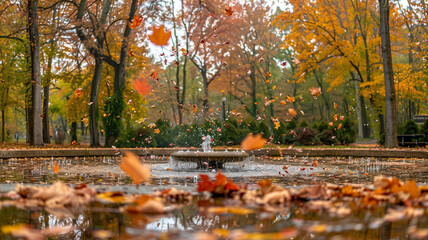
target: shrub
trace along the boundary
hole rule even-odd
[[[348,118],[347,118],[342,122],[342,126],[341,129],[337,129],[336,132],[337,140],[342,144],[347,144],[355,142],[356,136],[356,132],[353,126],[353,122]]]
[[[323,131],[328,129],[329,127],[328,123],[326,122],[315,122],[312,124],[312,128],[318,132],[319,133],[323,132]]]
[[[304,128],[308,126],[308,124],[304,119],[299,123],[299,127],[300,127]]]
[[[428,142],[428,119],[426,119],[424,123],[421,125],[420,132],[421,134],[425,134],[425,138],[424,141],[427,142]]]
[[[297,135],[296,139],[297,143],[301,144],[302,145],[314,145],[318,143],[320,143],[319,142],[315,136],[315,132],[313,129],[309,128],[299,128],[297,129],[296,130]]]
[[[331,130],[326,129],[317,135],[317,137],[323,144],[328,145],[337,144],[338,142],[338,140],[336,138],[335,133]]]
[[[404,126],[404,134],[417,134],[418,132],[418,127],[416,123],[412,120],[410,120],[406,122]]]
[[[142,125],[137,128],[126,128],[120,135],[113,145],[117,147],[156,147],[157,145],[155,140],[151,137],[152,133],[148,127],[144,125]]]

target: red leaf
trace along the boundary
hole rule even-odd
[[[198,186],[197,191],[200,192],[207,191],[212,192],[214,189],[214,185],[210,180],[208,175],[202,174],[201,173],[200,177],[202,181],[198,182]]]

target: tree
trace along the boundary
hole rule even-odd
[[[43,145],[42,122],[42,109],[41,86],[40,56],[40,50],[38,28],[38,0],[28,0],[28,19],[29,41],[31,56],[31,77],[32,93],[30,113],[29,118],[29,122],[30,144],[35,146],[39,146]]]
[[[386,119],[385,130],[385,147],[390,148],[394,148],[398,146],[397,133],[397,119],[396,96],[395,91],[393,70],[390,38],[389,19],[390,11],[389,0],[379,0],[380,18],[380,35],[382,40],[381,44],[383,63],[384,78],[385,84],[385,115]]]
[[[98,18],[93,19],[94,14],[97,17],[96,13],[90,12],[91,9],[87,9],[87,0],[81,0],[76,17],[77,24],[76,28],[76,32],[78,36],[95,60],[95,68],[91,88],[90,108],[89,112],[90,146],[100,146],[99,133],[99,114],[98,103],[99,89],[101,78],[103,63],[104,62],[102,53],[104,45],[105,39],[106,24],[112,4],[110,0],[105,0],[101,8],[101,13],[98,20]],[[83,20],[85,13],[89,16],[91,23],[88,25],[92,27],[87,32],[88,36],[84,33],[83,26],[84,25]],[[98,7],[96,3],[93,10],[98,13]]]

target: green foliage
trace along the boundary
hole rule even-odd
[[[428,119],[426,119],[424,123],[421,125],[420,132],[421,134],[425,134],[425,136],[424,141],[427,142],[428,142]]]
[[[119,135],[123,128],[123,123],[121,117],[123,111],[125,107],[125,104],[123,98],[123,92],[118,90],[118,94],[113,96],[106,100],[106,103],[104,107],[104,113],[102,119],[103,124],[105,133],[107,139],[116,139]],[[106,145],[111,145],[111,143],[106,143]]]
[[[308,124],[304,119],[299,123],[299,127],[300,127],[304,128],[308,126]]]
[[[337,139],[340,143],[345,145],[351,143],[355,142],[356,138],[356,132],[354,128],[353,123],[349,118],[347,118],[343,120],[341,129],[336,129],[336,135]]]
[[[412,120],[410,120],[406,122],[404,126],[404,134],[416,134],[420,131],[418,131],[418,127],[416,123]]]
[[[321,132],[322,133],[317,134],[317,137],[323,144],[328,145],[336,144],[338,143],[338,139],[337,141],[334,131],[327,129],[326,129]]]
[[[312,128],[315,130],[319,133],[323,132],[323,131],[328,129],[329,127],[329,126],[327,122],[323,122],[323,121],[321,122],[315,122],[312,124]]]
[[[131,127],[127,128],[123,131],[121,133],[117,140],[115,141],[114,145],[117,147],[156,147],[156,143],[152,138],[152,134],[151,130],[147,126],[143,125],[136,128]]]

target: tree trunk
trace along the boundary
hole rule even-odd
[[[30,139],[30,144],[34,146],[39,146],[43,145],[42,122],[42,109],[41,86],[40,61],[40,48],[39,44],[38,23],[38,16],[37,12],[38,4],[38,0],[28,0],[28,11],[29,33],[29,40],[31,56],[31,74],[32,94],[31,113],[30,117],[32,121],[32,131],[30,131],[31,141]]]
[[[385,88],[385,115],[386,119],[385,130],[385,148],[394,148],[398,146],[397,133],[397,119],[396,98],[394,82],[392,61],[391,46],[390,41],[389,18],[389,0],[379,0],[380,10],[380,26],[381,44],[383,63],[384,76]]]
[[[202,73],[203,85],[203,113],[205,118],[208,117],[209,108],[208,103],[208,99],[209,95],[208,90],[208,80],[207,73],[208,72],[204,71],[200,73]]]
[[[91,95],[90,102],[91,102],[89,114],[90,139],[90,145],[91,147],[95,147],[100,146],[99,131],[99,124],[98,99],[99,89],[101,77],[103,61],[101,58],[96,57],[95,60],[96,60],[94,73],[91,88]]]
[[[1,110],[2,116],[2,141],[4,144],[5,140],[5,111],[3,110]]]
[[[71,127],[71,142],[76,141],[77,143],[77,122],[72,122]]]
[[[44,85],[44,89],[43,110],[43,143],[50,143],[50,137],[49,118],[49,113],[48,109],[49,103],[49,85],[45,86]]]

